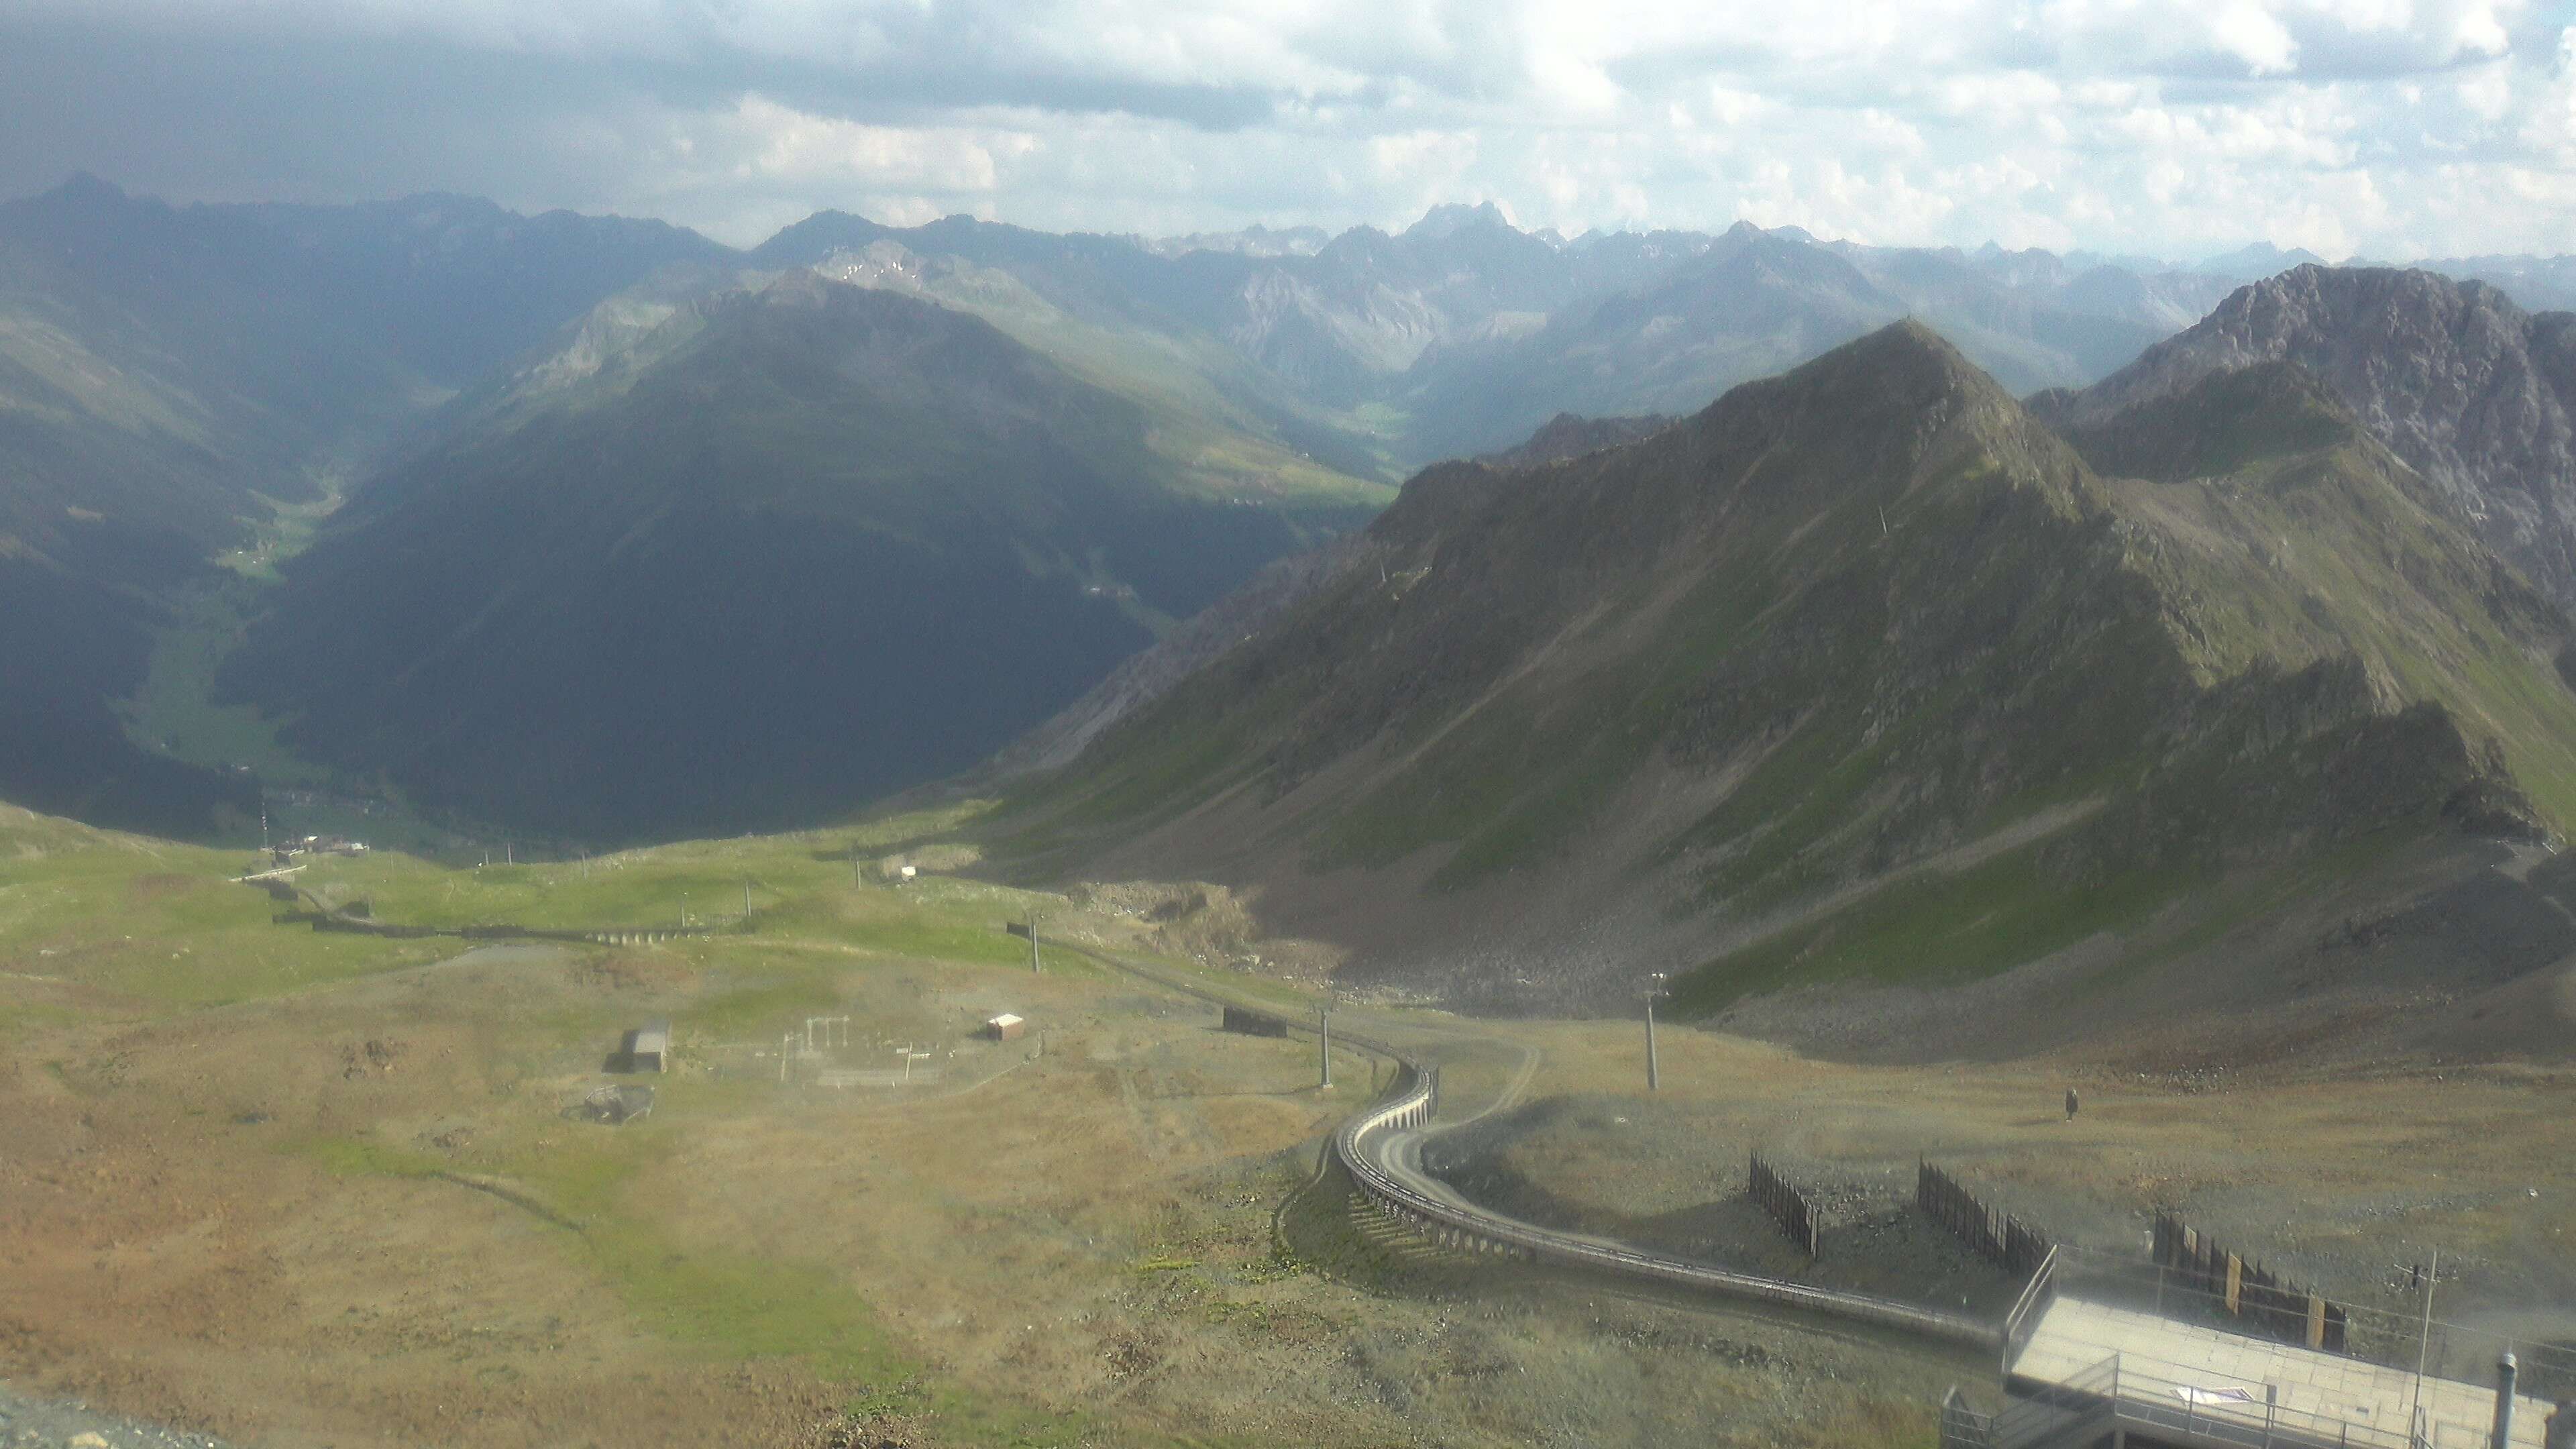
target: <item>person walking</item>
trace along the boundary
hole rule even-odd
[[[2066,1120],[2070,1122],[2076,1118],[2079,1106],[2079,1100],[2077,1090],[2071,1087],[2066,1091],[2065,1102]]]

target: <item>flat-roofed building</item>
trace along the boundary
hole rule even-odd
[[[627,1032],[621,1049],[622,1065],[626,1071],[667,1072],[670,1030],[668,1020],[652,1020]]]

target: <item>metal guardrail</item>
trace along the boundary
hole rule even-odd
[[[2038,1387],[1992,1415],[1969,1409],[1954,1388],[1940,1409],[1942,1449],[2049,1449],[2096,1442],[2115,1427],[2142,1430],[2156,1442],[2219,1449],[2484,1449],[2487,1432],[2478,1426],[2438,1425],[2414,1432],[2289,1408],[2253,1395],[2262,1385],[2213,1384],[2212,1376],[2200,1372],[2188,1381],[2157,1372],[2157,1365],[2117,1352],[2065,1380]],[[2222,1397],[2218,1389],[2243,1388],[2244,1399]]]
[[[2053,1244],[2023,1291],[2005,1317],[2001,1332],[2002,1369],[2009,1374],[2013,1359],[2033,1330],[2034,1320],[2054,1295],[2054,1277],[2059,1251]]]
[[[1472,1241],[1514,1251],[1536,1259],[1833,1316],[1983,1348],[1999,1344],[1999,1331],[1992,1325],[1958,1315],[1846,1291],[1827,1289],[1602,1244],[1437,1199],[1385,1168],[1367,1144],[1390,1129],[1415,1126],[1427,1119],[1436,1100],[1436,1072],[1405,1062],[1415,1075],[1412,1084],[1377,1108],[1352,1119],[1336,1134],[1336,1151],[1351,1174],[1372,1197],[1413,1220],[1454,1231]]]
[[[1379,1164],[1368,1143],[1386,1132],[1418,1126],[1428,1120],[1437,1102],[1438,1071],[1394,1044],[1361,1034],[1337,1031],[1337,1042],[1389,1059],[1399,1068],[1386,1096],[1342,1125],[1333,1136],[1333,1151],[1361,1188],[1380,1204],[1420,1226],[1457,1234],[1463,1242],[1621,1277],[1681,1287],[1854,1321],[1988,1350],[1999,1347],[2002,1335],[1996,1325],[1956,1314],[1842,1290],[1828,1289],[1661,1256],[1544,1229],[1474,1207],[1444,1201]],[[1312,1025],[1099,952],[1078,947],[1060,947],[1212,1004],[1261,1011],[1287,1021],[1292,1030],[1312,1031]]]
[[[2102,1404],[2105,1421],[2142,1428],[2159,1437],[2190,1445],[2240,1446],[2244,1449],[2484,1449],[2490,1436],[2486,1425],[2429,1424],[2420,1428],[2383,1426],[2353,1419],[2286,1407],[2262,1399],[2263,1384],[2237,1384],[2248,1396],[2240,1400],[2215,1397],[2210,1375],[2197,1373],[2191,1381],[2176,1378],[2131,1355],[2113,1355],[2111,1382]]]
[[[2048,1445],[2089,1443],[2112,1421],[2119,1390],[2120,1365],[2117,1353],[2102,1362],[2030,1396],[2019,1398],[1990,1418],[1984,1445],[1991,1449],[2045,1449]]]

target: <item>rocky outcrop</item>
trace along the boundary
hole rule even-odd
[[[2527,314],[2502,292],[2481,282],[2452,280],[2428,271],[2308,265],[2239,289],[2198,325],[2146,351],[2135,363],[2083,392],[2042,408],[2073,427],[2092,426],[2148,401],[2181,393],[2209,375],[2269,362],[2291,362],[2311,373],[2384,444],[2458,503],[2489,545],[2523,571],[2562,607],[2576,608],[2576,385],[2576,313]]]
[[[1602,449],[1636,441],[1669,426],[1675,419],[1662,413],[1637,416],[1589,417],[1562,411],[1516,447],[1486,455],[1482,460],[1505,467],[1525,467],[1577,458]]]

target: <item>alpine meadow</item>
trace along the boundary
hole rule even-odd
[[[2576,25],[2532,0],[2100,7],[2066,0],[1796,12],[1516,0],[1494,7],[547,0],[517,6],[30,0],[0,16],[0,1449],[404,1449],[750,1445],[795,1449],[2576,1449],[2576,255]]]

